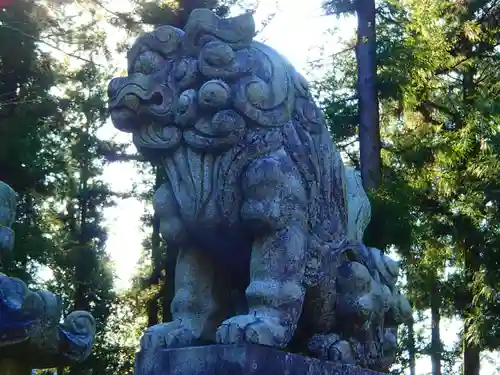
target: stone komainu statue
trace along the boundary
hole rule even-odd
[[[0,373],[16,373],[11,364],[17,362],[28,371],[32,368],[49,368],[83,361],[89,356],[95,338],[96,328],[94,319],[90,313],[83,311],[74,311],[67,315],[61,324],[61,319],[63,307],[60,297],[51,292],[42,290],[31,291],[23,281],[0,273]],[[14,232],[10,228],[14,221],[17,203],[16,193],[6,184],[0,181],[0,254],[5,255],[13,249],[14,243]]]
[[[171,307],[174,321],[148,328],[141,341],[142,351],[151,357],[150,366],[154,365],[154,352],[160,349],[216,342],[222,344],[253,343],[299,351],[321,358],[382,370],[389,368],[395,351],[397,326],[411,315],[411,308],[395,287],[398,265],[375,249],[365,247],[360,241],[370,216],[369,202],[354,171],[344,167],[321,112],[314,102],[305,80],[288,61],[268,46],[254,41],[255,27],[251,14],[221,20],[209,10],[199,9],[192,12],[184,31],[165,25],[138,38],[128,54],[128,76],[113,79],[109,85],[109,106],[113,123],[120,130],[132,133],[134,145],[147,157],[163,166],[168,178],[154,196],[154,210],[160,221],[160,231],[166,242],[179,247],[175,279],[175,296]]]

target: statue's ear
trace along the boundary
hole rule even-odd
[[[234,49],[240,49],[249,47],[256,33],[255,23],[252,13],[248,12],[235,17],[224,19],[219,17],[214,13],[208,9],[196,9],[192,11],[185,27],[185,36],[183,40],[183,45],[185,52],[189,55],[197,56],[203,46],[208,42],[216,40],[224,42]]]

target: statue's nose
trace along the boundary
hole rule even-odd
[[[112,98],[117,95],[117,94],[122,87],[127,83],[127,78],[123,77],[119,77],[111,79],[108,85],[108,98]]]

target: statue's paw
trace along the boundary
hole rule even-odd
[[[226,320],[221,324],[216,333],[217,344],[234,344],[249,343],[275,347],[283,347],[287,344],[289,336],[288,333],[289,329],[280,323],[278,319],[270,317],[253,315],[239,315]]]
[[[341,339],[339,335],[335,334],[327,334],[325,335],[316,335],[309,341],[309,350],[314,357],[338,363],[352,364],[356,364],[353,351],[348,341]]]
[[[141,339],[141,350],[146,351],[167,348],[175,348],[191,346],[196,344],[199,338],[195,335],[193,331],[185,327],[177,321],[160,324],[148,328],[145,332]]]

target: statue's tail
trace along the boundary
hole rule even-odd
[[[388,288],[392,296],[388,312],[388,318],[395,325],[403,323],[411,318],[412,310],[406,298],[400,293],[396,283],[399,274],[400,264],[396,261],[384,254],[378,249],[365,246],[362,242],[364,233],[371,219],[371,207],[370,202],[362,186],[360,174],[353,168],[345,168],[345,185],[348,207],[348,238],[351,243],[357,245],[352,247],[351,256],[357,261],[365,265],[375,279]]]
[[[326,130],[324,133],[312,137],[312,146],[316,149],[312,154],[313,162],[317,167],[318,183],[316,192],[312,192],[311,213],[311,224],[313,233],[324,241],[339,246],[346,241],[348,229],[348,204],[345,186],[345,177],[344,166],[340,154],[330,139],[331,135]]]
[[[351,167],[345,167],[344,178],[344,189],[346,198],[348,223],[347,224],[347,236],[350,242],[362,242],[364,233],[371,219],[371,205],[366,193],[362,185],[360,173]]]

